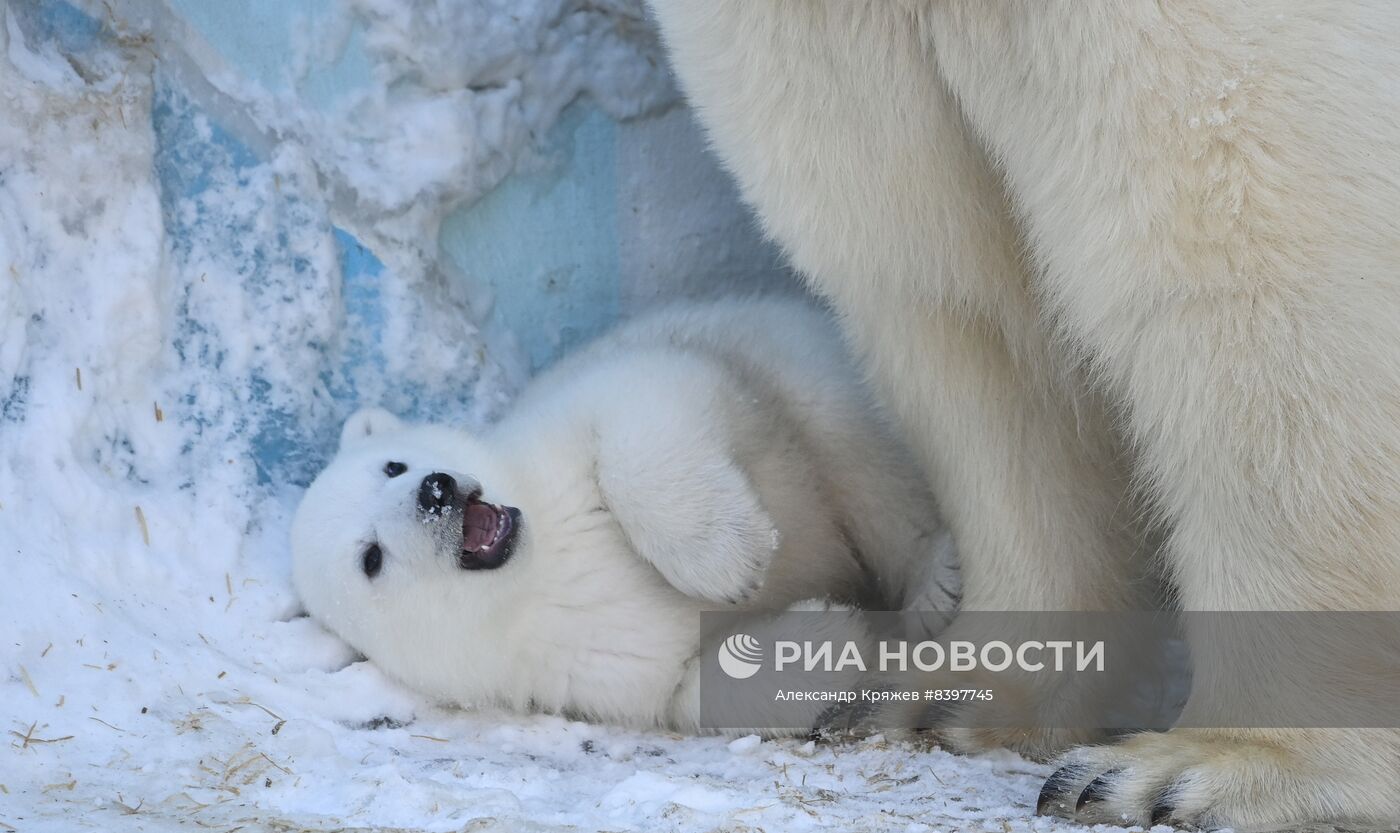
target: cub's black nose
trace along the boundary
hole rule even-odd
[[[436,513],[450,505],[457,495],[457,484],[454,478],[444,473],[436,472],[424,477],[418,490],[417,503],[419,510],[430,513]]]

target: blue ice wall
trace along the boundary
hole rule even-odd
[[[362,47],[360,27],[352,27],[347,45],[335,61],[326,66],[313,66],[304,78],[294,81],[289,59],[294,53],[293,31],[295,25],[325,26],[335,4],[326,0],[239,0],[235,2],[216,0],[169,0],[169,5],[202,35],[242,75],[259,83],[268,90],[284,90],[295,86],[297,93],[313,105],[325,105],[349,90],[368,83],[371,69]]]
[[[565,350],[596,334],[618,317],[621,305],[616,143],[618,124],[582,103],[567,110],[549,138],[553,151],[565,160],[560,170],[514,175],[470,209],[448,216],[442,231],[443,248],[464,272],[495,276],[493,316],[508,331],[517,335],[531,370],[539,369]]]
[[[700,132],[684,108],[619,123],[584,97],[568,107],[531,155],[532,161],[479,200],[446,216],[438,243],[493,351],[501,366],[535,371],[620,318],[671,297],[792,287],[794,282],[776,251],[762,240],[728,179],[706,150]],[[241,258],[237,279],[257,283],[271,270],[298,272],[306,267],[294,245],[276,235],[244,229],[211,227],[195,207],[215,181],[223,188],[270,160],[235,137],[173,73],[163,72],[158,61],[152,128],[157,146],[155,162],[171,249],[177,258],[189,240],[221,235]],[[361,27],[352,26],[334,58],[294,73],[297,33],[330,20],[335,8],[324,0],[169,0],[168,4],[243,80],[312,108],[327,107],[370,83],[373,68],[363,48]],[[324,218],[335,245],[346,324],[343,344],[318,346],[327,353],[318,380],[340,413],[373,396],[355,382],[387,361],[375,336],[383,326],[383,282],[395,279],[373,250]],[[260,480],[302,482],[325,454],[325,425],[309,425],[289,412],[269,405],[245,429],[254,436]],[[81,52],[106,35],[104,24],[62,0],[13,0],[12,6],[63,51]]]
[[[489,319],[498,331],[509,333],[530,370],[540,368],[577,343],[597,334],[618,318],[664,298],[723,290],[768,289],[794,285],[776,252],[762,240],[728,179],[705,148],[699,131],[682,106],[662,115],[620,124],[583,99],[570,108],[541,143],[541,156],[555,160],[551,167],[515,174],[482,200],[449,216],[443,224],[441,246],[479,295],[490,297]],[[291,91],[314,106],[332,102],[368,82],[371,67],[363,51],[360,26],[355,25],[336,59],[295,80],[289,64],[297,25],[321,26],[334,10],[325,0],[248,0],[236,4],[213,0],[171,0],[171,4],[233,67],[271,91]],[[645,218],[660,213],[672,221],[660,225]],[[689,260],[677,266],[675,252],[687,253]]]

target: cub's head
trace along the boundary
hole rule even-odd
[[[385,410],[371,409],[355,413],[344,425],[339,452],[304,494],[292,526],[293,580],[307,611],[372,659],[409,683],[436,689],[421,662],[440,663],[453,640],[474,640],[512,595],[511,573],[519,571],[526,519],[511,505],[510,472],[498,464],[488,448],[464,433],[441,427],[406,425]],[[410,655],[416,650],[427,654],[420,659]]]

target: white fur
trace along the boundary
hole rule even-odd
[[[969,608],[1095,609],[1138,605],[1130,476],[1166,529],[1165,564],[1185,609],[1400,609],[1400,100],[1400,5],[1388,0],[1112,0],[652,0],[684,87],[766,226],[832,303],[921,453],[959,544]],[[1139,774],[1107,797],[1112,810],[1144,818],[1146,796],[1175,783],[1185,798],[1174,820],[1243,827],[1329,819],[1400,820],[1400,732],[1374,731],[1177,732],[1145,737],[1097,756]],[[1025,752],[1048,753],[1070,736],[1046,732],[1008,739]],[[989,739],[962,732],[968,746]]]
[[[950,610],[958,587],[948,539],[926,486],[843,356],[826,317],[797,301],[754,300],[674,307],[628,324],[537,378],[502,421],[477,437],[437,426],[407,426],[382,410],[363,411],[346,422],[340,453],[307,490],[293,528],[294,581],[308,611],[392,675],[438,699],[466,705],[491,703],[644,726],[697,728],[698,612],[707,609],[781,609],[811,597]],[[464,571],[456,566],[456,542],[439,543],[436,528],[414,508],[420,482],[435,471],[481,487],[484,500],[520,508],[524,522],[513,556],[496,570]],[[361,570],[361,554],[374,542],[383,550],[383,567],[372,579]],[[383,470],[388,461],[405,463],[407,472],[391,479]]]

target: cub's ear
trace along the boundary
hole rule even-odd
[[[358,410],[347,419],[343,427],[340,440],[340,448],[347,448],[373,435],[386,434],[401,429],[404,424],[401,420],[383,408],[374,407]]]

